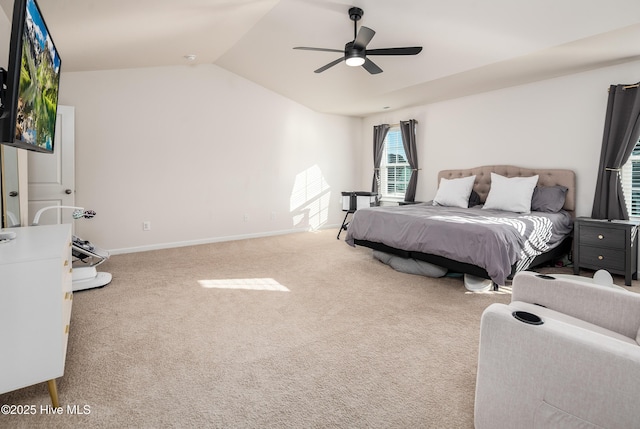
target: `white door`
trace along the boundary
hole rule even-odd
[[[75,108],[68,106],[58,106],[56,127],[54,141],[54,154],[28,152],[28,201],[29,223],[31,224],[37,211],[48,206],[74,206],[75,182],[74,153],[75,138],[74,133],[74,122]],[[48,210],[42,213],[38,225],[65,223],[73,224],[72,210]]]

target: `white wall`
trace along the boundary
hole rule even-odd
[[[423,106],[370,116],[364,120],[362,150],[365,155],[362,162],[362,184],[370,184],[372,172],[372,129],[374,125],[415,118],[419,121],[417,140],[421,168],[416,196],[416,200],[428,200],[434,198],[437,187],[437,172],[444,169],[467,168],[484,165],[507,164],[525,167],[573,169],[576,173],[577,185],[577,216],[589,216],[591,212],[602,137],[609,84],[632,83],[640,81],[640,62],[615,66]]]
[[[341,191],[352,189],[360,178],[358,144],[361,140],[361,119],[319,114],[214,65],[201,65],[93,72],[62,73],[60,103],[76,107],[76,203],[99,213],[94,219],[76,221],[76,233],[107,249],[122,252],[319,228],[342,223]],[[143,221],[151,222],[151,231],[143,231]]]
[[[8,66],[8,60],[10,44],[11,27],[11,23],[8,17],[4,13],[3,11],[0,11],[0,40],[3,41],[0,45],[0,67],[7,68]]]
[[[421,170],[416,199],[426,200],[435,196],[437,170],[503,163],[531,167],[573,168],[577,174],[577,215],[590,215],[609,84],[638,82],[640,67],[639,61],[468,97],[370,116],[364,120],[319,114],[213,65],[62,74],[60,103],[76,106],[76,202],[98,212],[96,219],[76,221],[77,233],[110,250],[125,251],[284,232],[340,224],[343,214],[340,209],[340,191],[370,188],[372,173],[372,125],[412,118],[419,120],[418,137]],[[4,14],[0,14],[0,33],[9,37],[10,25]],[[0,45],[0,57],[7,57],[8,43]],[[142,221],[151,221],[152,231],[142,231]]]

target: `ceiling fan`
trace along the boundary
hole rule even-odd
[[[375,49],[365,49],[375,34],[374,30],[364,26],[357,30],[357,21],[359,21],[364,13],[362,9],[357,7],[351,7],[349,10],[349,17],[354,23],[354,40],[347,43],[344,50],[308,47],[294,47],[293,49],[344,53],[343,56],[315,70],[315,73],[320,73],[336,65],[344,60],[348,66],[361,66],[371,74],[377,74],[384,71],[367,57],[373,55],[385,55],[389,56],[406,55],[415,55],[421,52],[422,47],[406,47]]]

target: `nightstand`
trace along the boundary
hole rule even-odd
[[[639,223],[634,221],[616,220],[611,221],[586,218],[576,218],[574,225],[574,232],[573,255],[574,274],[578,274],[581,267],[595,270],[604,269],[611,273],[625,276],[625,285],[630,286],[632,279],[637,279],[638,249],[637,234]]]

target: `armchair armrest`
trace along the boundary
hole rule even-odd
[[[542,305],[548,308],[621,334],[637,341],[640,341],[640,294],[614,288],[570,280],[566,278],[557,278],[553,279],[528,271],[523,271],[515,275],[512,282],[512,301],[519,301]]]
[[[640,346],[555,319],[548,313],[542,325],[529,325],[518,320],[511,314],[518,306],[494,303],[482,314],[474,417],[476,429],[493,428],[541,427],[586,428],[619,428],[634,427],[640,420],[640,409],[637,405],[637,395],[640,384]]]

